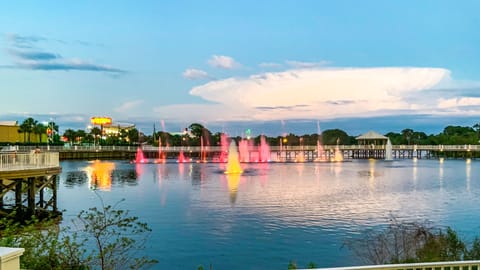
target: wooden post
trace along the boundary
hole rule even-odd
[[[28,203],[28,214],[30,215],[34,215],[35,213],[35,186],[36,178],[34,177],[29,177],[27,183],[28,181],[28,195],[27,193],[28,199],[27,198]]]
[[[57,175],[52,175],[52,183],[51,183],[53,203],[53,211],[56,212],[58,211],[57,206]]]
[[[13,181],[16,181],[15,190],[15,206],[17,213],[17,217],[21,217],[22,215],[23,210],[22,207],[22,184],[23,180],[21,179],[16,179]]]

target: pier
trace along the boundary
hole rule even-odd
[[[28,153],[22,152],[12,152],[0,154],[0,217],[8,215],[14,210],[19,220],[27,219],[34,215],[41,217],[48,215],[60,215],[57,206],[57,188],[58,176],[61,171],[58,152],[45,152],[37,153],[33,151]]]
[[[291,146],[288,145],[284,146],[269,146],[268,149],[272,161],[313,161],[322,159],[330,160],[339,154],[345,159],[384,159],[386,154],[386,145],[353,145]],[[392,145],[392,159],[414,159],[412,158],[424,159],[445,157],[458,158],[480,158],[480,145]],[[71,159],[119,159],[134,160],[138,147],[136,146],[100,146],[44,146],[40,148],[43,153],[57,152],[60,160]],[[217,146],[175,146],[171,147],[165,146],[160,147],[145,145],[140,147],[144,154],[145,158],[159,158],[160,153],[164,154],[166,158],[175,159],[182,152],[188,157],[196,159],[200,159],[204,157],[208,160],[221,155],[221,153],[227,151],[227,147]],[[254,157],[259,156],[261,152],[260,146],[249,146],[247,151],[249,156]],[[34,147],[28,146],[19,146],[19,152],[28,152],[34,150]]]

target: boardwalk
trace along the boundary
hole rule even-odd
[[[314,146],[290,146],[269,146],[270,156],[275,160],[294,160],[300,157],[304,157],[305,161],[312,161],[322,157],[329,159],[334,157],[335,153],[340,153],[344,159],[357,159],[374,158],[381,159],[385,158],[385,145],[336,145]],[[392,145],[392,157],[397,159],[412,158],[436,158],[446,156],[457,158],[480,158],[480,145]],[[134,160],[138,147],[134,146],[71,146],[67,147],[61,146],[42,146],[42,152],[48,152],[52,151],[59,152],[59,159],[101,159],[105,158],[124,159]],[[198,147],[194,146],[168,147],[142,146],[141,149],[146,158],[158,158],[160,153],[164,153],[169,158],[175,158],[182,152],[193,158],[199,158],[202,156],[209,158],[220,155],[223,152],[227,151],[227,147],[215,146]],[[261,150],[257,146],[252,146],[248,148],[249,155],[253,156],[258,155]],[[20,146],[19,151],[31,151],[33,147],[24,147]]]
[[[25,153],[10,152],[0,154],[0,216],[4,215],[8,215],[11,211],[15,210],[19,219],[25,219],[35,214],[42,215],[51,213],[55,214],[59,214],[57,207],[57,179],[61,169],[59,162],[59,153],[55,152],[33,153],[35,152]]]

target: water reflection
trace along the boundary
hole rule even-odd
[[[137,175],[136,171],[130,168],[122,169],[124,168],[117,168],[118,163],[107,161],[103,161],[95,160],[97,161],[90,162],[84,167],[77,171],[68,171],[62,174],[61,177],[65,177],[64,185],[69,188],[73,188],[77,186],[81,186],[88,185],[89,188],[94,189],[98,189],[107,191],[111,190],[112,184],[113,183],[132,185],[137,185]]]
[[[240,181],[241,175],[239,174],[226,174],[227,181],[228,185],[229,192],[230,202],[232,205],[235,204],[237,197],[238,189]]]
[[[419,221],[428,220],[439,226],[448,225],[467,233],[478,230],[478,224],[471,214],[480,211],[480,183],[476,182],[480,168],[478,160],[465,161],[444,161],[419,159],[415,162],[407,159],[388,162],[359,160],[341,163],[287,163],[249,164],[247,172],[241,175],[219,173],[222,164],[180,164],[176,163],[156,164],[143,164],[139,171],[134,164],[116,162],[112,171],[108,172],[109,166],[91,163],[62,163],[67,179],[59,192],[60,204],[62,208],[72,211],[89,206],[90,201],[80,204],[71,198],[78,195],[84,198],[89,191],[85,188],[68,189],[64,186],[87,185],[97,168],[105,172],[94,175],[111,175],[111,191],[106,198],[114,202],[121,198],[126,198],[126,207],[137,211],[152,228],[152,248],[148,250],[156,258],[162,253],[159,268],[166,268],[180,261],[184,263],[173,269],[194,269],[188,263],[198,264],[208,256],[215,264],[226,263],[218,269],[240,269],[242,265],[259,265],[258,269],[280,269],[283,265],[264,265],[283,257],[288,258],[294,251],[298,251],[296,259],[324,261],[326,266],[339,266],[353,264],[352,257],[341,245],[347,238],[356,236],[365,229],[385,226],[391,214],[405,221]],[[137,185],[134,189],[115,185],[117,174],[123,175],[125,181],[132,181]],[[141,171],[140,181],[134,180]]]

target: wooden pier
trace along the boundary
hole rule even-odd
[[[0,154],[0,217],[8,215],[15,210],[16,216],[19,220],[29,219],[33,214],[40,217],[60,214],[57,207],[57,194],[58,176],[61,171],[59,163],[59,153],[55,152],[48,152],[36,153],[33,151],[29,153],[12,152]]]
[[[325,145],[323,146],[269,146],[270,156],[273,161],[277,160],[282,161],[303,161],[330,160],[335,158],[335,155],[340,155],[345,159],[384,159],[386,156],[386,145]],[[411,159],[415,158],[422,159],[446,157],[457,158],[480,158],[480,145],[392,145],[392,158],[397,159]],[[134,160],[138,147],[134,146],[73,146],[67,147],[59,146],[51,147],[42,146],[41,152],[58,152],[60,160],[69,159],[121,159]],[[180,152],[183,152],[185,156],[195,159],[199,159],[204,156],[208,160],[221,155],[221,153],[226,151],[226,147],[216,146],[210,146],[202,147],[192,146],[170,147],[140,146],[145,157],[151,159],[158,158],[161,153],[172,159],[177,158]],[[252,146],[248,148],[248,155],[251,157],[258,157],[261,150],[256,146]],[[19,151],[31,151],[33,147],[20,147]]]

